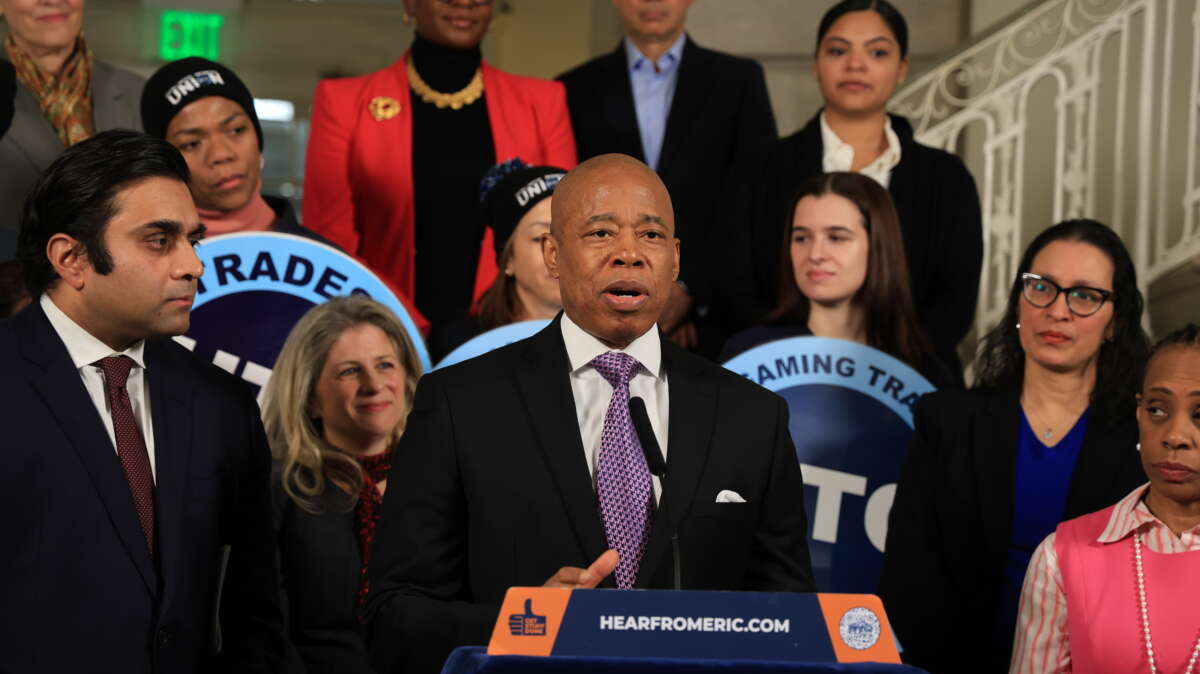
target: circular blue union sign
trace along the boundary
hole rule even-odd
[[[192,312],[190,329],[177,340],[201,357],[261,388],[266,384],[275,360],[292,328],[308,309],[333,297],[360,293],[381,302],[395,313],[415,347],[423,369],[428,372],[430,362],[423,338],[403,304],[373,272],[349,255],[327,245],[295,235],[267,232],[226,234],[205,240],[195,249],[204,266]]]
[[[879,350],[850,341],[816,337],[795,337],[762,344],[729,360],[724,366],[781,395],[788,404],[790,415],[789,429],[800,461],[805,483],[805,502],[809,523],[809,546],[818,588],[824,592],[875,593],[877,585],[891,507],[899,474],[911,438],[913,407],[920,396],[935,389],[927,380],[905,363]]]

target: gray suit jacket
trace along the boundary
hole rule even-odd
[[[13,102],[14,110],[11,126],[0,139],[0,261],[15,257],[16,238],[25,197],[42,173],[65,148],[50,123],[44,116],[35,96],[18,82]],[[97,132],[118,128],[142,129],[140,114],[140,98],[144,80],[137,75],[97,61],[93,69],[92,86],[94,126]]]

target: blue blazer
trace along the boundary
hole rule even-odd
[[[127,483],[113,444],[62,342],[36,300],[16,316],[0,322],[0,426],[7,430],[0,437],[0,537],[5,551],[0,556],[0,671],[10,674],[85,671],[189,673],[207,671],[276,671],[282,651],[281,622],[269,508],[269,454],[253,396],[239,380],[197,359],[172,340],[148,340],[145,351],[156,454],[157,561],[148,554]]]

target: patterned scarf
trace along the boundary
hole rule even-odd
[[[65,146],[69,147],[94,135],[93,103],[90,91],[93,66],[93,55],[81,34],[71,55],[65,62],[57,75],[48,74],[41,70],[33,59],[18,46],[10,34],[5,41],[5,50],[15,69],[18,81],[35,95],[44,114]]]
[[[380,516],[382,501],[382,497],[376,486],[380,482],[386,480],[390,470],[393,450],[390,448],[381,454],[357,458],[363,469],[364,479],[355,510],[355,518],[361,554],[361,576],[358,594],[358,603],[360,607],[364,606],[369,592],[368,570],[370,549],[374,538],[376,526]]]

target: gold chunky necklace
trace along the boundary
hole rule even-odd
[[[445,93],[434,90],[421,78],[416,69],[413,60],[410,58],[407,64],[407,74],[410,87],[424,102],[434,104],[438,109],[450,108],[454,110],[458,110],[477,101],[482,95],[484,90],[481,69],[477,69],[471,81],[461,90],[451,93]]]

